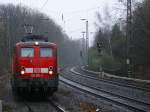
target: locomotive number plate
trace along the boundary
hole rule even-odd
[[[40,74],[32,74],[31,77],[40,77]]]
[[[35,77],[35,74],[32,74],[31,77]]]
[[[35,77],[40,77],[40,74],[36,74]]]

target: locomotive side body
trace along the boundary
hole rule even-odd
[[[35,92],[35,91],[47,93],[52,93],[56,91],[58,87],[58,82],[57,63],[57,47],[55,44],[48,42],[20,42],[18,43],[17,43],[14,50],[13,59],[13,74],[11,82],[13,91],[22,91]]]

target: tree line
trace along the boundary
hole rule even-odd
[[[130,41],[130,46],[133,46],[130,50],[130,54],[128,54],[132,57],[132,61],[134,74],[135,75],[131,77],[134,77],[148,79],[150,79],[150,53],[150,12],[149,14],[150,8],[150,1],[148,0],[143,0],[143,2],[141,3],[136,4],[136,6],[132,12],[132,37]],[[110,71],[117,74],[119,69],[120,70],[118,75],[120,75],[127,76],[126,69],[126,52],[127,48],[126,46],[127,42],[126,31],[126,23],[120,24],[120,23],[119,19],[114,25],[108,27],[108,25],[107,24],[102,27],[99,27],[99,28],[96,34],[95,39],[94,45],[91,49],[95,50],[98,47],[96,46],[97,42],[99,42],[103,43],[103,45],[102,56],[97,56],[99,57],[94,60],[98,60],[106,70]],[[102,21],[99,13],[98,15],[98,19],[101,23]],[[93,51],[96,52],[95,55],[99,55],[97,51]],[[97,70],[99,65],[98,63],[97,68]]]

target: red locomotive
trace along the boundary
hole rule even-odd
[[[42,36],[36,35],[30,35],[25,37],[24,37],[21,42],[17,43],[15,46],[13,54],[13,68],[12,66],[13,71],[13,75],[11,79],[12,90],[18,93],[25,91],[30,92],[41,92],[41,91],[45,93],[51,94],[57,90],[58,86],[58,82],[57,63],[57,48],[56,44],[48,42],[48,39]]]

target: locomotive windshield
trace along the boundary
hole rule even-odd
[[[21,48],[21,57],[33,57],[34,55],[34,49],[32,48]]]
[[[53,48],[40,48],[40,57],[52,57],[53,56],[52,49]]]

